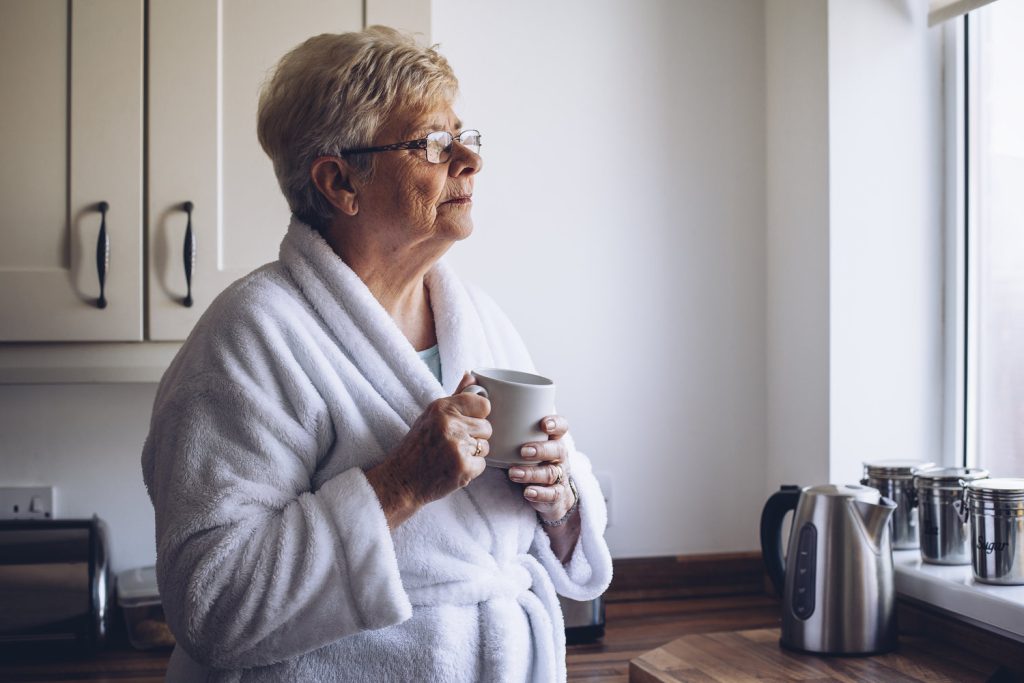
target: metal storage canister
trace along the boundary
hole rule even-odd
[[[919,547],[918,530],[918,520],[913,478],[915,470],[933,467],[934,462],[910,460],[879,460],[864,463],[865,474],[861,484],[878,489],[883,496],[896,502],[897,508],[892,517],[892,548],[897,550],[904,549],[915,549]]]
[[[1007,585],[1024,585],[1024,478],[991,478],[962,483],[966,505],[958,506],[964,509],[964,517],[970,516],[972,560],[973,573],[976,580],[983,583]]]
[[[915,471],[914,479],[919,527],[921,556],[925,562],[947,565],[966,565],[971,563],[970,530],[965,518],[960,515],[958,502],[962,495],[961,481],[973,481],[989,477],[987,470],[977,468],[947,467],[933,467]]]

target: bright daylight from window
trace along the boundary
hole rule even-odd
[[[976,122],[972,132],[971,197],[976,220],[969,228],[976,290],[971,298],[976,337],[977,369],[976,439],[978,464],[997,476],[1024,476],[1024,1],[998,2],[971,14],[970,22],[978,21],[977,47],[968,58],[977,60],[977,70],[973,70],[971,118]]]

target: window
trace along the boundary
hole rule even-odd
[[[945,112],[949,135],[946,142],[947,266],[946,310],[948,379],[945,462],[985,467],[996,477],[1024,476],[1024,77],[1024,0],[998,0],[963,17],[943,23]],[[987,585],[974,580],[972,566],[943,566],[924,563],[916,550],[895,551],[897,593],[902,597],[925,603],[1012,638],[1024,638],[1024,586]],[[986,0],[961,0],[945,4],[954,12]]]
[[[1000,0],[964,17],[964,94],[962,98],[965,141],[963,158],[965,227],[962,286],[965,317],[964,400],[964,456],[968,464],[987,468],[993,476],[1024,476],[1024,75],[1024,0]]]

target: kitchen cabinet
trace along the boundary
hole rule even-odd
[[[0,87],[5,94],[2,118],[5,176],[0,197],[5,247],[0,254],[2,341],[128,341],[184,339],[209,302],[230,282],[273,258],[290,216],[269,162],[256,142],[255,115],[260,84],[281,54],[311,35],[360,29],[363,21],[361,0],[221,0],[117,0],[3,0]],[[185,202],[192,202],[191,241],[185,244],[188,215]],[[192,297],[189,301],[185,262],[190,262]]]
[[[142,338],[142,213],[144,0],[91,0],[87,2],[0,0],[0,146],[2,153],[0,200],[3,246],[0,250],[0,340],[125,340]],[[96,306],[100,291],[96,256],[98,242],[105,261],[109,244],[109,273],[105,283],[106,309]],[[98,203],[107,202],[105,221]],[[101,224],[106,239],[100,243]]]
[[[256,141],[256,110],[260,85],[282,54],[308,37],[321,33],[360,30],[363,22],[361,0],[242,0],[215,2],[208,0],[149,0],[148,160],[148,286],[147,290],[148,340],[182,340],[213,298],[231,282],[266,262],[274,260],[291,214],[276,182],[271,163]],[[185,266],[193,252],[185,246],[189,214],[184,208],[190,201],[194,256],[191,285],[192,306],[183,304],[189,292]]]
[[[18,365],[18,355],[58,368],[70,362],[41,358],[70,345],[38,346],[36,342],[72,342],[78,355],[82,342],[182,341],[213,298],[232,281],[275,257],[290,216],[269,162],[256,140],[256,109],[260,85],[282,53],[314,34],[361,29],[365,17],[387,16],[404,29],[429,34],[429,1],[386,2],[377,0],[237,0],[0,0],[0,145],[4,151],[0,203],[4,247],[0,251],[0,338],[0,367]],[[106,363],[119,356],[124,344],[92,354]],[[190,222],[192,239],[185,241]]]

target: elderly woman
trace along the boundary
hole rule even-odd
[[[612,564],[602,536],[607,516],[587,458],[574,449],[565,418],[554,414],[540,421],[549,440],[523,445],[522,456],[537,465],[506,470],[485,467],[490,433],[488,399],[461,390],[473,382],[472,367],[495,366],[531,371],[532,363],[517,332],[489,297],[463,284],[439,259],[454,243],[471,235],[474,179],[482,167],[479,132],[465,129],[451,108],[458,84],[445,58],[390,29],[376,27],[357,33],[313,37],[284,57],[261,95],[257,130],[294,215],[277,260],[236,282],[212,304],[161,381],[143,457],[144,477],[156,511],[159,580],[166,617],[178,641],[167,678],[184,681],[560,681],[566,678],[563,622],[556,593],[579,600],[597,597],[609,584]]]

